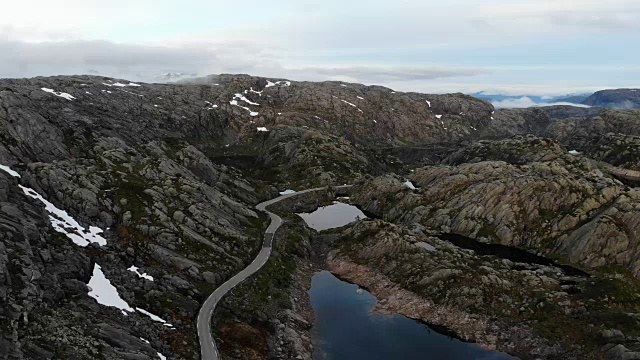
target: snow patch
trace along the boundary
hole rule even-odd
[[[59,92],[49,88],[41,88],[41,90],[45,91],[45,92],[53,94],[59,97],[61,97],[71,101],[72,100],[76,98],[67,93]]]
[[[23,190],[24,194],[34,199],[40,200],[45,205],[45,209],[49,214],[49,218],[54,230],[60,233],[63,233],[77,245],[85,247],[91,243],[95,242],[102,246],[106,245],[106,239],[99,235],[104,231],[97,227],[92,226],[87,230],[82,226],[65,211],[57,208],[50,202],[45,199],[33,189],[18,185]]]
[[[269,130],[265,127],[258,127],[257,130],[259,132],[268,132]]]
[[[259,104],[254,102],[253,102],[240,93],[236,93],[234,96],[234,100],[238,100],[243,101],[251,105],[254,105],[259,106]]]
[[[281,195],[285,195],[294,194],[296,193],[296,191],[289,189],[286,190],[278,193]]]
[[[426,100],[426,104],[427,103],[429,108],[431,108],[431,102],[428,100]]]
[[[122,87],[132,86],[133,87],[140,87],[141,85],[133,83],[126,84],[118,82],[112,84],[104,83],[101,84],[105,85],[111,87],[111,86]]]
[[[172,327],[174,326],[170,324],[165,320],[156,315],[149,312],[141,308],[137,307],[136,310],[139,312],[148,316],[154,321],[158,322],[163,323],[164,326]]]
[[[239,105],[238,100],[235,99],[238,99],[247,102],[254,105],[259,105],[259,104],[251,102],[251,101],[247,99],[241,94],[235,94],[234,98],[230,103],[231,105],[240,107],[240,108],[244,109],[250,113],[250,116],[257,116],[260,114],[257,112],[253,112],[250,108]]]
[[[291,82],[289,81],[280,81],[272,82],[268,80],[267,81],[267,85],[264,87],[267,88],[277,86],[289,87],[291,84]]]
[[[160,359],[162,360],[166,360],[166,357],[162,354],[159,352],[157,354]]]
[[[570,153],[569,154],[576,156],[582,154],[576,150],[572,150],[568,152]]]
[[[21,177],[20,174],[15,171],[11,169],[7,166],[4,165],[0,165],[0,170],[2,170],[6,172],[11,176],[20,178]]]
[[[356,105],[345,100],[340,100],[343,102],[353,107],[357,107],[356,108],[358,107]]]
[[[429,244],[425,242],[417,242],[419,243],[415,243],[415,245],[424,249],[431,252],[436,251],[436,248]]]
[[[359,96],[357,96],[358,99],[363,100],[364,100],[364,98]]]
[[[153,277],[149,275],[146,273],[140,273],[138,267],[132,265],[131,267],[127,269],[128,271],[133,272],[139,276],[137,277],[143,278],[150,281],[154,281]]]
[[[443,115],[436,115],[434,116],[438,119],[441,119]]]
[[[121,310],[129,312],[134,312],[134,309],[130,307],[128,303],[120,297],[117,290],[105,276],[101,268],[101,266],[96,263],[93,270],[93,274],[88,284],[90,290],[88,295],[96,300],[99,304],[111,307],[115,307]]]
[[[403,183],[403,187],[404,186],[412,190],[416,190],[416,188],[413,183],[409,180],[407,180]]]

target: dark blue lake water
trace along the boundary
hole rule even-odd
[[[377,301],[374,296],[365,291],[358,295],[358,286],[340,280],[327,271],[322,271],[314,275],[310,292],[315,318],[313,332],[315,345],[314,360],[326,359],[331,360],[461,360],[481,359],[486,360],[511,360],[516,359],[506,354],[489,351],[477,345],[463,342],[438,333],[423,324],[400,315],[384,315],[370,311]]]

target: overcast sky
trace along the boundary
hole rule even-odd
[[[274,0],[219,1],[215,0],[21,0],[3,2],[0,14],[0,77],[28,77],[42,75],[93,73],[144,81],[162,72],[182,72],[202,75],[214,73],[238,73],[303,80],[337,80],[386,85],[398,90],[428,92],[467,92],[484,91],[509,94],[556,95],[619,87],[640,87],[640,0]]]

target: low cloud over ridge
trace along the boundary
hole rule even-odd
[[[542,102],[536,102],[528,97],[524,96],[516,99],[508,99],[497,101],[491,101],[495,108],[527,108],[531,107],[552,106],[565,105],[585,108],[589,108],[592,106],[581,104],[572,103],[564,102],[552,102],[548,103]]]

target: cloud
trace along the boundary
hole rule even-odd
[[[321,76],[350,78],[369,83],[386,83],[396,81],[416,81],[437,79],[455,77],[464,77],[490,73],[490,70],[479,68],[457,68],[453,67],[449,68],[441,67],[408,67],[404,66],[386,67],[353,66],[351,67],[309,67],[299,70],[299,72],[316,74]]]
[[[533,107],[552,106],[565,105],[578,107],[585,108],[590,108],[591,106],[581,104],[577,104],[565,102],[547,103],[538,103],[534,101],[528,97],[524,96],[516,99],[507,99],[499,101],[491,101],[495,108],[526,108]]]
[[[249,42],[239,42],[210,44],[200,43],[187,46],[157,46],[122,44],[106,41],[65,41],[32,43],[28,42],[0,40],[0,53],[2,57],[0,64],[0,77],[25,77],[46,75],[93,73],[144,81],[151,80],[154,75],[165,72],[185,72],[206,75],[212,73],[250,73],[255,75],[285,77],[297,80],[315,80],[338,79],[377,84],[393,81],[415,81],[454,77],[472,76],[490,72],[479,68],[413,67],[402,66],[388,67],[353,66],[346,67],[318,66],[297,68],[284,66],[278,56]]]
[[[640,5],[637,1],[619,0],[538,0],[534,1],[516,0],[509,3],[499,2],[491,2],[480,9],[477,19],[481,20],[488,19],[493,19],[492,25],[501,26],[509,26],[517,31],[537,31],[552,32],[560,28],[566,29],[571,28],[596,32],[606,32],[614,30],[639,29],[640,20]]]

